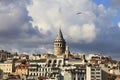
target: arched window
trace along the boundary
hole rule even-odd
[[[53,61],[49,60],[48,63],[51,63]]]
[[[35,72],[34,75],[35,77]]]
[[[54,64],[55,63],[58,61],[54,60]]]

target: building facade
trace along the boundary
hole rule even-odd
[[[28,65],[17,65],[16,68],[16,73],[18,73],[24,75],[28,75]]]
[[[13,69],[13,64],[11,63],[0,63],[0,68],[3,72],[3,73],[7,74],[12,73]]]
[[[64,75],[64,80],[86,80],[86,68],[77,68],[73,69],[66,69]]]
[[[86,66],[86,80],[102,80],[102,72],[101,68],[97,66],[98,67],[92,66]]]

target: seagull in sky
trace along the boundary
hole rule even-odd
[[[81,12],[79,12],[75,14],[77,14],[78,15],[83,13]]]

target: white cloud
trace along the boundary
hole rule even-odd
[[[38,27],[41,33],[45,34],[49,31],[51,31],[52,35],[50,35],[55,37],[57,35],[53,35],[58,31],[59,27],[60,24],[62,28],[65,33],[66,36],[70,36],[75,39],[76,39],[75,41],[91,42],[95,39],[96,33],[95,31],[96,29],[94,22],[96,18],[95,12],[94,14],[92,10],[93,9],[97,8],[97,6],[95,4],[88,0],[73,1],[69,0],[64,1],[60,0],[46,0],[48,1],[40,0],[33,0],[33,4],[29,6],[28,7],[29,14],[33,19],[32,25],[33,23],[33,25]],[[73,34],[69,34],[69,33],[73,33],[76,32],[78,32],[76,36],[73,36]],[[75,13],[79,13],[77,12],[82,12],[82,14],[78,15]],[[82,36],[78,38],[76,37],[78,37],[77,35]],[[85,5],[86,3],[87,5],[87,6]],[[84,29],[88,29],[88,31],[87,30]],[[88,34],[88,33],[89,32],[91,33]],[[72,32],[71,31],[75,30]]]
[[[48,36],[52,36],[52,38],[56,36],[55,33],[58,31],[59,27],[60,24],[67,37],[68,40],[70,38],[67,36],[71,36],[74,39],[76,39],[72,42],[76,41],[81,42],[91,42],[95,40],[96,38],[97,32],[96,34],[96,29],[102,29],[100,28],[110,27],[111,25],[112,17],[114,16],[108,17],[113,14],[114,14],[114,11],[110,10],[111,9],[106,10],[102,4],[98,5],[89,0],[80,0],[76,1],[68,0],[62,1],[64,0],[45,0],[47,1],[41,0],[32,0],[33,2],[34,3],[29,6],[28,7],[29,14],[33,19],[32,23],[33,25],[38,27],[40,32],[44,34],[46,34],[49,30],[52,34]],[[76,32],[77,34],[76,36],[74,35],[72,33],[73,33]],[[75,14],[79,12],[82,12],[82,14]],[[81,37],[75,37],[78,36],[80,36]],[[70,32],[72,31],[74,31],[74,32]],[[89,30],[84,30],[87,29]],[[87,3],[87,7],[86,5]]]
[[[68,36],[69,39],[72,38],[72,41],[75,42],[87,42],[88,43],[93,41],[96,37],[96,32],[95,25],[93,24],[84,24],[81,28],[79,25],[75,25],[70,27],[69,31],[68,35],[69,33],[69,38]]]
[[[120,29],[120,23],[119,21],[118,26]]]

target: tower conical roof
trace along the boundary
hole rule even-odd
[[[56,39],[59,40],[64,40],[63,35],[61,30],[60,28]]]

